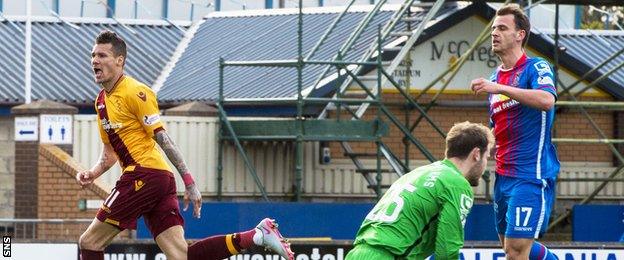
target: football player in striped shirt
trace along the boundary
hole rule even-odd
[[[76,178],[80,185],[85,186],[90,184],[110,168],[114,163],[119,162],[123,173],[91,224],[81,236],[79,242],[81,260],[103,260],[103,250],[120,231],[127,229],[136,229],[137,218],[143,217],[156,242],[169,260],[192,260],[221,259],[226,258],[254,245],[263,246],[289,260],[293,260],[293,252],[278,230],[275,221],[267,218],[261,221],[256,228],[243,232],[206,238],[189,246],[185,240],[183,227],[184,221],[179,211],[174,175],[156,145],[160,146],[181,176],[185,187],[184,199],[185,211],[192,202],[194,216],[200,218],[202,197],[177,147],[164,128],[160,118],[156,94],[144,84],[127,75],[123,71],[127,56],[126,45],[123,39],[112,31],[103,31],[97,37],[92,52],[92,65],[95,81],[102,86],[95,104],[103,148],[99,160],[91,169],[77,173]]]
[[[546,229],[554,200],[556,180],[560,166],[555,146],[551,143],[551,134],[554,118],[554,106],[557,96],[552,69],[549,63],[540,57],[527,57],[524,47],[530,34],[530,23],[528,18],[517,4],[510,4],[498,9],[492,28],[492,50],[502,61],[489,80],[482,78],[471,81],[471,89],[477,93],[488,93],[490,121],[496,140],[496,177],[494,191],[494,205],[496,224],[500,240],[509,259],[555,259],[554,255],[543,245],[535,241]]]

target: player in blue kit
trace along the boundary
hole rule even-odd
[[[551,133],[554,117],[554,104],[557,97],[552,69],[548,62],[540,58],[527,56],[523,47],[527,43],[530,30],[530,23],[528,18],[517,4],[508,4],[498,10],[492,27],[492,51],[502,60],[502,65],[498,67],[489,80],[482,78],[471,81],[471,88],[476,93],[488,93],[490,120],[496,140],[496,177],[494,191],[494,205],[496,224],[500,240],[509,259],[557,259],[544,245],[535,241],[546,229],[555,196],[555,185],[560,166],[555,148],[551,141]]]

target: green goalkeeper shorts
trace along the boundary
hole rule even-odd
[[[372,246],[365,244],[358,244],[348,253],[345,259],[346,260],[394,260],[395,256],[387,251],[381,248]]]

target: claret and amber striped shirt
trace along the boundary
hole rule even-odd
[[[149,87],[133,78],[124,75],[118,81],[112,91],[108,94],[103,88],[99,93],[95,105],[98,117],[99,130],[102,141],[106,144],[112,145],[122,168],[123,172],[134,170],[137,166],[159,170],[172,171],[156,146],[156,142],[153,138],[156,132],[164,129],[160,117],[156,95]]]

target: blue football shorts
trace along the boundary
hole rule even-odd
[[[494,186],[494,206],[496,226],[498,234],[511,238],[527,238],[537,239],[547,228],[555,196],[556,177],[544,179],[527,179],[504,176],[497,174]]]

